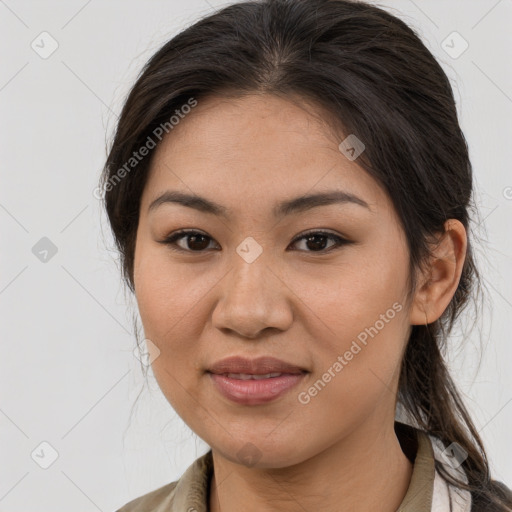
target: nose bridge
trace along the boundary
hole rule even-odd
[[[276,327],[284,330],[291,318],[291,314],[286,304],[287,300],[283,294],[283,288],[270,268],[272,258],[255,239],[249,237],[240,243],[232,257],[230,263],[231,270],[226,277],[222,287],[221,295],[213,313],[213,320],[216,328],[228,328],[248,337],[255,337],[259,331],[268,327]]]
[[[248,237],[240,243],[231,259],[232,263],[232,270],[230,278],[229,294],[230,298],[237,298],[237,300],[250,301],[251,296],[254,297],[253,302],[258,301],[263,298],[262,296],[268,292],[268,287],[273,285],[267,275],[269,271],[268,267],[269,263],[269,256],[266,251],[265,254],[263,248],[253,237]],[[263,301],[258,307],[263,307],[268,301]]]

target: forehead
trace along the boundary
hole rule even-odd
[[[213,96],[199,101],[197,106],[177,124],[156,149],[143,196],[143,204],[147,205],[158,194],[170,188],[215,198],[218,203],[243,208],[245,199],[264,206],[270,198],[278,199],[314,192],[318,189],[341,189],[360,196],[364,194],[366,202],[375,204],[384,201],[383,192],[373,178],[357,164],[357,160],[351,161],[340,151],[339,146],[345,135],[328,123],[329,115],[320,108],[296,98],[289,100],[268,94],[254,95],[233,98]]]
[[[280,154],[289,158],[298,153],[297,145],[328,144],[331,148],[337,148],[342,134],[329,123],[330,115],[325,109],[296,96],[291,96],[286,99],[270,94],[247,94],[242,96],[218,96],[212,95],[198,101],[197,106],[176,125],[165,137],[163,142],[156,151],[160,154],[164,152],[174,144],[176,149],[199,149],[217,157],[223,154],[228,158],[239,152],[244,155],[254,153],[260,158],[270,156],[269,151],[261,151],[263,143],[272,147],[281,146]]]

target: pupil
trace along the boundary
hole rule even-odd
[[[309,244],[312,240],[320,238],[324,240],[324,243],[317,244],[319,243],[317,242],[318,243],[313,243],[313,247],[312,247],[308,245],[309,249],[314,248],[321,250],[325,248],[325,241],[327,237],[324,235],[311,235],[307,237],[307,244]],[[322,246],[323,247],[319,247],[319,245]]]
[[[201,238],[203,238],[203,244],[199,243],[199,247],[195,247],[195,249],[203,249],[208,246],[208,243],[205,244],[206,238],[204,235],[189,235],[189,248],[190,248],[194,249],[193,244],[194,244],[196,239]],[[192,248],[190,242],[192,239]]]

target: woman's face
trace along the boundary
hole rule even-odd
[[[249,458],[256,467],[277,467],[299,463],[337,443],[363,425],[378,431],[384,423],[394,420],[396,391],[401,359],[410,328],[406,300],[409,262],[406,241],[391,202],[377,183],[352,160],[353,152],[339,150],[339,140],[309,110],[271,95],[253,95],[237,99],[211,98],[201,101],[172,131],[157,148],[141,202],[134,266],[135,292],[146,337],[161,351],[151,367],[167,400],[191,429],[217,452],[232,461],[241,463]],[[273,399],[258,400],[242,391],[233,399],[223,394],[208,370],[217,362],[232,355],[252,359],[271,356],[302,369],[301,376],[278,378],[294,385]],[[154,200],[169,191],[191,194],[221,206],[222,214],[170,201],[150,207]],[[297,203],[300,208],[279,209],[279,204],[318,193],[347,193],[339,202]],[[182,228],[198,232],[167,245],[161,242]],[[348,241],[340,243],[324,234],[306,237],[322,230]],[[267,380],[261,387],[273,387]]]

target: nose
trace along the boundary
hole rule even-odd
[[[212,315],[212,323],[216,328],[235,332],[242,337],[253,339],[261,337],[264,330],[275,329],[284,331],[289,328],[293,320],[292,293],[277,269],[273,268],[270,263],[263,255],[251,263],[246,262],[235,253],[232,268],[225,277],[218,285],[219,297]]]

